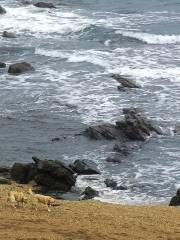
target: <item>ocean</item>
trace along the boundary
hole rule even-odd
[[[17,38],[13,39],[0,38],[0,61],[9,64],[22,61],[30,62],[35,68],[35,72],[14,76],[8,74],[6,70],[0,70],[0,163],[10,165],[16,162],[30,162],[33,155],[43,158],[62,160],[69,163],[77,159],[88,159],[96,162],[102,174],[96,177],[78,177],[77,186],[82,189],[88,185],[100,191],[98,199],[109,202],[131,204],[167,202],[180,184],[180,136],[173,135],[174,126],[180,122],[180,3],[176,0],[153,0],[149,1],[139,0],[72,0],[52,1],[57,9],[40,9],[17,0],[1,0],[0,4],[7,10],[7,14],[0,16],[1,31],[11,31],[17,33]],[[166,134],[150,138],[139,151],[132,154],[121,164],[106,163],[106,158],[112,154],[114,141],[93,141],[81,136],[76,136],[88,126],[99,124],[104,122],[113,123],[123,117],[122,108],[137,107],[145,111],[148,116],[162,125]],[[123,92],[117,90],[118,83],[109,76],[113,73],[118,73],[136,81],[142,88]],[[120,184],[128,187],[127,191],[117,191],[107,188],[104,183],[105,178],[113,178]],[[55,143],[50,140],[58,136],[61,140]]]

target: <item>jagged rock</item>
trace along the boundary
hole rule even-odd
[[[132,80],[125,78],[118,74],[112,74],[111,77],[113,78],[121,84],[121,87],[119,88],[139,88],[139,86]]]
[[[9,66],[8,73],[13,74],[15,75],[24,73],[29,71],[33,71],[34,69],[31,64],[24,62],[19,63],[13,64]]]
[[[172,199],[170,201],[169,206],[180,206],[180,189],[178,189],[176,193],[176,196],[172,197]]]
[[[99,195],[98,191],[95,190],[88,186],[88,188],[87,186],[85,190],[82,194],[84,195],[82,199],[82,200],[86,200],[91,199],[98,196]]]
[[[36,166],[34,164],[30,163],[26,164],[22,163],[16,163],[12,166],[11,171],[11,175],[12,179],[19,183],[25,184],[34,179],[35,176],[37,172]]]
[[[79,174],[84,175],[99,174],[100,174],[100,172],[97,167],[97,166],[93,161],[87,160],[77,160],[72,164],[70,164],[70,166],[73,170],[74,171]]]
[[[123,109],[124,116],[124,120],[118,121],[117,120],[116,125],[110,124],[104,124],[87,128],[84,132],[84,134],[92,139],[100,140],[102,139],[106,139],[110,140],[115,139],[120,139],[124,141],[131,140],[135,140],[144,141],[148,138],[147,137],[151,135],[151,132],[155,132],[158,134],[162,134],[162,132],[160,128],[155,126],[152,122],[147,119],[139,110],[134,108],[129,108],[131,109]]]
[[[6,68],[6,64],[2,62],[0,62],[0,68]]]
[[[52,3],[38,2],[39,3],[35,3],[34,6],[40,8],[55,8],[55,7]]]
[[[122,132],[118,130],[115,125],[109,124],[104,124],[100,125],[91,127],[89,127],[84,131],[84,135],[85,135],[93,139],[98,140],[105,139],[110,140],[117,139],[121,133]]]
[[[6,12],[6,11],[0,4],[0,14],[5,14]]]
[[[127,190],[127,187],[122,186],[118,186],[116,182],[117,181],[115,181],[111,179],[106,179],[104,182],[106,186],[114,190]]]
[[[16,35],[12,32],[4,31],[2,36],[6,38],[16,38]]]

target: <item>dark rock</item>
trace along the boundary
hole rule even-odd
[[[116,182],[117,181],[115,181],[111,179],[106,179],[104,182],[107,187],[109,187],[114,190],[127,190],[127,187],[122,186],[118,186]]]
[[[19,63],[13,64],[9,66],[8,73],[13,74],[15,75],[24,73],[29,71],[33,71],[34,69],[31,65],[31,64],[24,62]]]
[[[8,179],[3,177],[0,177],[0,185],[10,185],[11,184],[11,180]]]
[[[37,174],[34,179],[37,184],[41,186],[46,187],[46,192],[50,190],[57,190],[65,192],[69,191],[71,189],[71,185],[67,184],[67,182],[66,181],[62,179],[60,182],[59,178],[57,181],[55,178],[48,174],[42,173],[41,174]]]
[[[107,162],[116,163],[114,164],[118,163],[122,163],[124,161],[124,157],[120,154],[114,154],[114,155],[107,158],[106,157],[106,162]]]
[[[125,144],[115,144],[113,148],[113,150],[125,156],[128,156],[130,153],[130,149],[131,151],[130,147],[129,147]]]
[[[125,78],[118,74],[112,74],[111,77],[118,81],[121,85],[121,88],[139,88],[139,86],[132,80]]]
[[[52,3],[38,2],[39,3],[35,3],[34,6],[40,8],[55,8],[55,7]]]
[[[0,166],[0,174],[3,173],[10,173],[11,169],[10,167],[6,166]]]
[[[178,189],[176,195],[177,196],[172,197],[172,199],[170,201],[169,206],[180,206],[180,189]]]
[[[4,31],[2,36],[6,38],[16,38],[16,35],[12,32]]]
[[[121,133],[116,127],[115,125],[109,124],[104,124],[100,125],[87,128],[84,133],[84,135],[85,135],[91,138],[92,139],[98,140],[105,139],[110,140],[117,139]]]
[[[55,142],[60,141],[60,138],[58,137],[54,138],[50,141]]]
[[[12,179],[19,183],[25,184],[34,179],[35,176],[37,172],[37,169],[35,165],[30,163],[31,164],[16,163],[12,166],[11,171],[11,175]]]
[[[158,134],[162,134],[162,132],[160,128],[155,126],[152,122],[145,117],[139,110],[134,108],[129,108],[131,109],[123,109],[124,116],[124,120],[118,121],[117,120],[116,125],[110,124],[104,124],[87,128],[84,132],[84,134],[92,139],[98,140],[105,139],[111,140],[116,139],[121,139],[122,141],[133,140],[144,141],[148,138],[147,137],[151,135],[151,132],[154,132]]]
[[[100,172],[97,167],[97,166],[93,161],[87,160],[77,160],[72,164],[70,166],[73,170],[74,171],[79,174],[84,175],[99,174],[100,174]]]
[[[95,190],[88,186],[82,194],[84,195],[82,199],[82,200],[86,200],[91,199],[98,196],[99,195],[98,191]]]
[[[38,157],[34,156],[33,155],[32,159],[35,163],[36,164],[37,164],[41,161]]]
[[[0,62],[0,68],[6,68],[6,64],[2,62]]]
[[[6,11],[1,5],[0,7],[0,14],[5,14],[6,12]]]
[[[70,190],[72,186],[74,186],[76,181],[76,177],[73,170],[69,167],[64,164],[64,163],[60,161],[46,160],[40,160],[35,158],[37,164],[38,176],[36,176],[35,181],[40,185],[49,187],[51,189],[66,191],[68,191]]]

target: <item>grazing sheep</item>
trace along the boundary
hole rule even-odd
[[[27,203],[27,196],[26,198],[23,192],[14,191],[10,191],[8,194],[8,197],[7,202],[11,202],[12,203],[14,208],[16,208],[16,203],[19,208],[20,204],[21,204],[23,208],[24,206],[24,204]]]

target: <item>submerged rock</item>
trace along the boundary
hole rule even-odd
[[[116,153],[118,154],[114,154],[111,156],[106,158],[106,162],[114,163],[115,164],[124,162],[124,156],[121,156],[123,155]]]
[[[15,33],[6,31],[4,31],[2,36],[6,38],[16,38],[16,37]]]
[[[86,200],[91,199],[98,196],[99,195],[98,191],[95,190],[88,186],[89,187],[86,187],[84,192],[82,194],[84,195],[82,199],[82,200]]]
[[[15,75],[21,74],[29,71],[34,71],[34,69],[31,64],[30,64],[26,62],[23,62],[19,63],[13,64],[9,66],[8,73]]]
[[[118,74],[112,74],[111,77],[113,78],[121,84],[120,90],[122,88],[123,91],[123,88],[137,88],[141,87],[139,86],[132,80],[125,78]]]
[[[93,161],[87,160],[77,160],[72,164],[70,164],[70,166],[73,170],[75,172],[82,175],[100,174],[100,172],[97,167],[97,166]]]
[[[176,193],[176,196],[172,197],[172,199],[170,201],[169,206],[180,206],[180,189],[178,189]]]
[[[0,4],[0,14],[5,14],[6,12],[6,11]]]
[[[106,179],[104,182],[106,186],[114,190],[127,190],[127,187],[123,186],[118,186],[116,181],[115,181],[111,179]]]
[[[38,2],[39,3],[35,3],[34,6],[40,8],[55,8],[55,7],[52,3]]]
[[[6,64],[2,62],[0,62],[0,68],[6,68]]]

